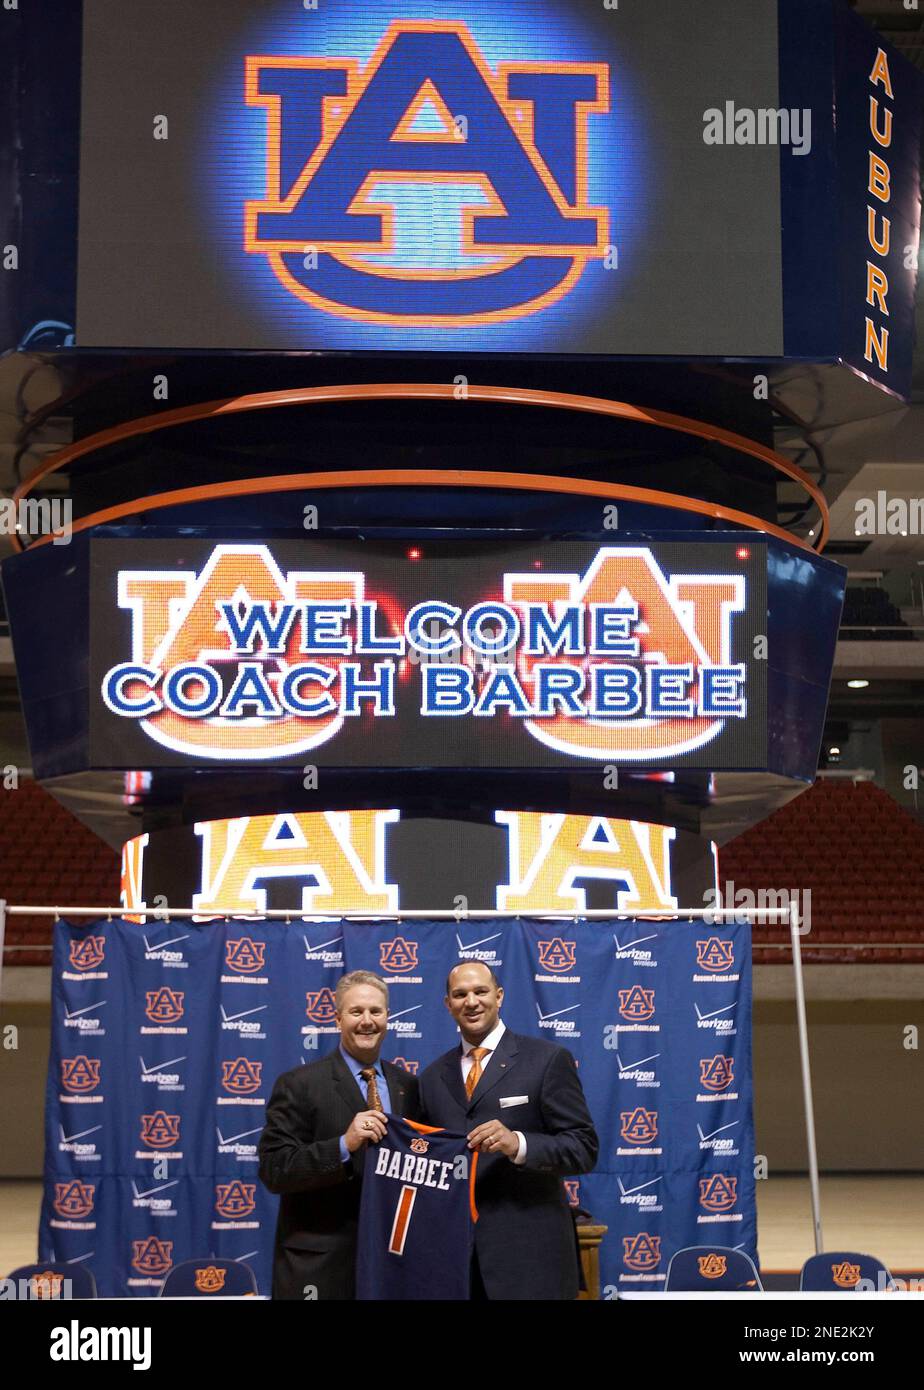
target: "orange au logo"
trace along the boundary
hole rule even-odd
[[[222,1085],[229,1093],[239,1095],[248,1095],[257,1091],[261,1085],[262,1061],[252,1061],[242,1056],[232,1060],[222,1060]]]
[[[264,961],[266,942],[256,941],[248,937],[243,937],[237,940],[229,940],[226,944],[226,967],[237,973],[254,973],[264,968]]]
[[[131,613],[131,660],[117,664],[105,675],[100,692],[108,710],[137,724],[147,736],[163,747],[192,756],[226,760],[232,755],[247,759],[282,757],[314,748],[332,738],[344,724],[339,708],[304,718],[305,667],[286,684],[291,668],[299,663],[299,625],[294,618],[298,604],[347,601],[357,605],[363,601],[364,574],[283,573],[267,545],[217,545],[200,572],[122,570],[118,578],[118,604]],[[230,674],[231,688],[225,695],[221,677]],[[332,656],[330,666],[337,673],[340,662]]]
[[[419,1069],[419,1060],[410,1060],[403,1057],[395,1057],[392,1064],[401,1068],[411,1074],[416,1075]]]
[[[716,937],[711,937],[706,940],[700,940],[696,941],[697,951],[697,963],[700,968],[715,973],[727,972],[733,969],[734,963],[733,944],[731,940],[722,940]]]
[[[423,1154],[428,1152],[430,1146],[429,1141],[416,1135],[410,1142],[410,1148],[414,1153]]]
[[[131,1262],[132,1267],[142,1274],[155,1277],[165,1275],[172,1263],[173,1241],[152,1236],[132,1241],[133,1256]]]
[[[844,1261],[831,1266],[833,1281],[839,1288],[851,1288],[858,1284],[860,1277],[860,1266]]]
[[[180,1141],[180,1115],[167,1115],[162,1109],[151,1114],[142,1114],[141,1141],[152,1148],[165,1149],[172,1147]]]
[[[633,1022],[639,1022],[646,1021],[652,1017],[655,1011],[654,1000],[655,992],[653,988],[645,988],[639,985],[635,985],[618,991],[620,1002],[619,1012],[622,1017]]]
[[[224,1288],[226,1277],[226,1270],[212,1266],[196,1267],[194,1274],[194,1286],[200,1292],[210,1294],[218,1293]]]
[[[379,948],[381,969],[393,973],[401,973],[416,968],[418,964],[418,944],[399,936],[390,941],[381,942]]]
[[[63,1089],[72,1094],[85,1094],[94,1090],[100,1084],[100,1059],[91,1059],[83,1055],[72,1058],[61,1058],[61,1076]]]
[[[737,1203],[737,1178],[718,1173],[699,1179],[700,1205],[708,1211],[716,1213],[729,1211]]]
[[[638,1106],[633,1110],[620,1112],[622,1124],[620,1132],[623,1139],[628,1143],[639,1145],[647,1145],[653,1142],[658,1136],[658,1111],[647,1111],[643,1106]]]
[[[661,1257],[661,1237],[652,1235],[645,1231],[632,1236],[622,1237],[624,1249],[623,1262],[631,1270],[651,1272],[659,1265]]]
[[[64,1276],[54,1271],[50,1270],[32,1276],[30,1280],[30,1298],[40,1300],[53,1300],[61,1297],[64,1280]]]
[[[580,1185],[579,1180],[573,1179],[563,1181],[563,1186],[565,1190],[568,1205],[575,1208],[579,1206],[580,1202]]]
[[[239,1180],[232,1180],[231,1182],[216,1184],[216,1193],[215,1208],[220,1215],[228,1219],[239,1219],[251,1215],[255,1209],[255,1183],[246,1183]]]
[[[700,1058],[700,1083],[707,1089],[714,1092],[719,1092],[728,1088],[734,1079],[733,1066],[733,1059],[722,1055],[717,1055],[711,1058]]]
[[[309,1019],[318,1026],[328,1026],[334,1023],[336,1017],[335,998],[333,992],[329,987],[316,991],[306,991],[306,1014]]]
[[[103,963],[105,954],[105,938],[101,936],[88,936],[81,939],[74,939],[70,940],[69,955],[70,963],[74,969],[81,971],[95,970]]]
[[[541,967],[553,972],[564,972],[575,968],[576,961],[575,957],[576,943],[572,941],[566,941],[557,937],[547,941],[538,941],[539,961]]]
[[[697,1263],[701,1277],[708,1279],[717,1279],[722,1277],[726,1274],[727,1264],[727,1256],[711,1252],[707,1255],[697,1257]]]
[[[80,1219],[87,1216],[92,1212],[94,1205],[95,1185],[73,1180],[72,1181],[55,1183],[54,1209],[63,1218]]]
[[[183,1016],[184,1010],[183,1006],[184,992],[173,990],[165,985],[155,990],[146,991],[146,1015],[151,1022],[163,1024],[171,1024],[176,1022]]]

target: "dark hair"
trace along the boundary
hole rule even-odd
[[[446,983],[445,992],[448,998],[450,990],[450,984],[451,974],[458,968],[463,965],[481,965],[487,970],[495,988],[501,988],[499,979],[492,967],[482,960],[476,960],[470,961],[460,960],[456,965],[451,968],[447,976]]]

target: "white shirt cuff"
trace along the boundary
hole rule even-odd
[[[518,1150],[516,1155],[512,1160],[515,1165],[522,1165],[526,1163],[527,1147],[526,1140],[524,1134],[520,1131],[513,1131],[518,1140]]]

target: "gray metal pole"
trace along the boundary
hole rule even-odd
[[[806,1008],[802,964],[799,908],[794,898],[790,904],[790,923],[793,959],[797,1019],[807,1142],[813,1225],[816,1255],[823,1251],[823,1240],[820,1205],[820,1189],[809,1051]]]

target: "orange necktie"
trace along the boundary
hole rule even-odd
[[[482,1074],[481,1060],[490,1054],[490,1049],[479,1047],[474,1047],[469,1054],[473,1063],[464,1082],[467,1096],[470,1100],[474,1090]]]
[[[369,1067],[361,1069],[360,1074],[367,1083],[367,1104],[369,1109],[384,1113],[377,1085],[376,1076],[374,1068]]]

